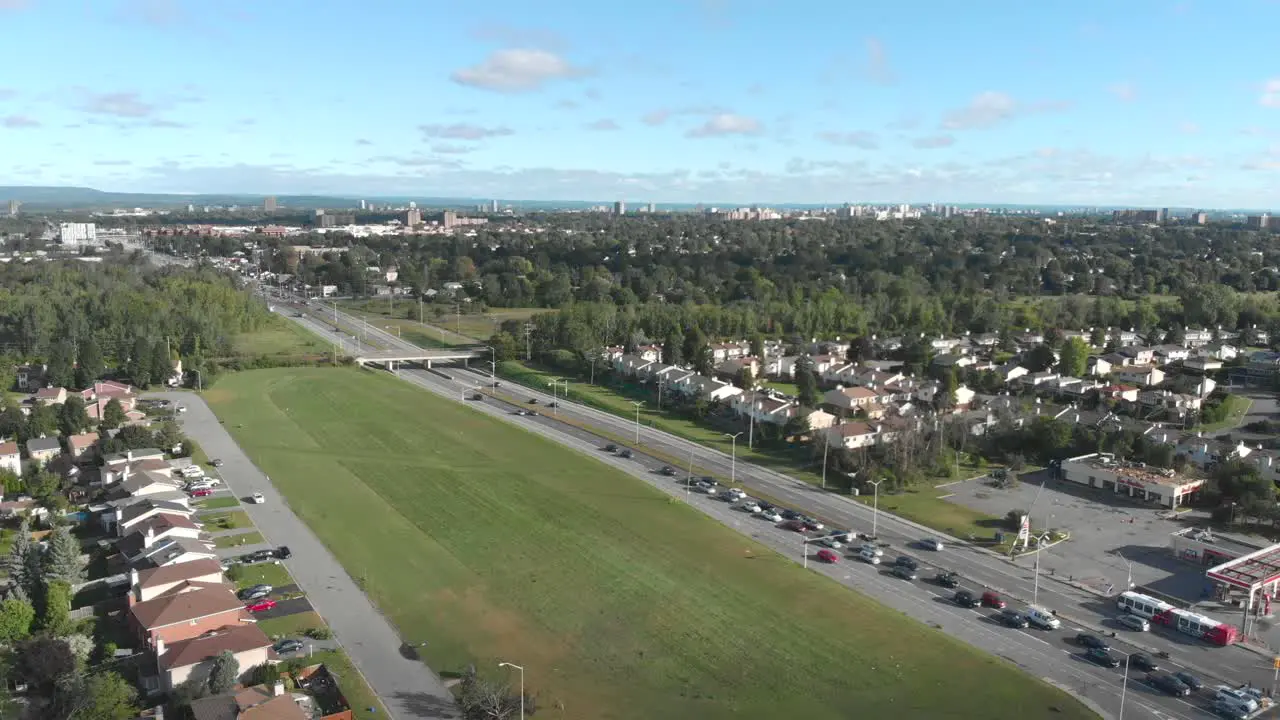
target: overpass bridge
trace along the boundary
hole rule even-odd
[[[474,358],[488,357],[490,350],[483,346],[472,346],[444,349],[392,349],[365,353],[353,359],[360,365],[382,365],[388,370],[395,370],[398,365],[406,363],[418,363],[429,369],[435,363],[448,363],[465,362]]]

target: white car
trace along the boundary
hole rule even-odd
[[[211,490],[214,488],[210,483],[204,482],[191,483],[187,488],[187,492],[193,492],[205,490]]]
[[[776,523],[782,521],[783,517],[775,510],[761,512],[760,517],[768,521]]]
[[[747,501],[740,506],[743,511],[754,514],[762,512],[762,509],[758,503],[754,501]]]
[[[827,537],[820,541],[822,545],[834,550],[838,550],[844,547],[842,543],[834,537]]]
[[[875,544],[868,543],[862,545],[858,551],[862,554],[870,554],[877,558],[883,557],[883,550]]]
[[[739,488],[731,488],[726,492],[731,501],[739,501],[744,499],[747,497],[746,492]]]
[[[179,471],[182,476],[188,478],[201,477],[204,473],[203,469],[196,465],[190,465],[183,468]]]
[[[183,413],[187,412],[187,408],[184,406],[178,406],[175,410],[179,413]]]
[[[265,498],[262,493],[258,492],[254,492],[251,497],[251,502],[255,504],[265,504]]]
[[[880,555],[874,552],[868,551],[865,548],[859,552],[859,558],[871,565],[879,565],[881,562]]]

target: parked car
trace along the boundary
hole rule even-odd
[[[984,591],[981,597],[981,603],[983,606],[990,607],[997,609],[1004,609],[1007,604],[1003,598],[997,593],[993,591]]]
[[[817,554],[817,559],[823,562],[833,564],[839,562],[840,557],[838,553],[828,549],[820,549]]]
[[[240,597],[241,600],[246,602],[255,601],[267,598],[270,594],[270,590],[246,590],[241,592]]]
[[[1118,624],[1132,630],[1142,632],[1149,630],[1150,625],[1147,620],[1138,616],[1130,614],[1126,614],[1120,616],[1115,619]]]
[[[1155,660],[1145,653],[1134,653],[1129,656],[1128,662],[1131,669],[1148,672],[1156,672],[1159,668]]]
[[[1024,629],[1029,627],[1029,621],[1026,615],[1015,610],[1009,609],[1004,609],[1000,615],[1000,621],[1008,627],[1019,629]]]
[[[950,588],[956,588],[959,584],[959,579],[957,574],[953,572],[939,572],[934,576],[933,581],[941,587]]]
[[[1112,655],[1108,650],[1102,648],[1092,647],[1085,652],[1085,658],[1101,666],[1111,668],[1118,668],[1121,664],[1119,660]]]
[[[212,484],[205,482],[198,482],[188,485],[187,490],[192,493],[203,490],[207,490],[212,491],[213,487]]]
[[[262,562],[273,558],[274,552],[275,551],[263,549],[242,556],[242,562],[249,563]]]
[[[298,652],[304,648],[304,643],[296,639],[283,639],[276,643],[275,647],[276,653],[283,654]]]
[[[919,566],[918,561],[911,557],[903,555],[904,556],[898,556],[895,560],[895,565],[908,568],[912,570],[917,570]]]
[[[254,504],[263,504],[266,502],[263,494],[259,492],[254,492],[250,497],[250,501]]]
[[[940,551],[944,549],[942,541],[935,538],[930,537],[924,538],[919,541],[919,545],[926,550],[936,551]]]
[[[260,601],[252,603],[246,606],[247,610],[252,613],[264,612],[273,609],[277,605],[276,601],[269,599],[265,599]]]
[[[1075,639],[1076,644],[1086,648],[1097,649],[1105,651],[1109,651],[1110,647],[1108,643],[1098,636],[1087,633],[1079,633]]]
[[[910,581],[913,581],[918,577],[915,569],[900,565],[895,565],[891,571],[893,575],[902,579]]]
[[[1174,696],[1185,696],[1190,695],[1191,691],[1190,687],[1172,674],[1166,673],[1156,673],[1148,676],[1147,682],[1156,688]]]
[[[1250,713],[1256,710],[1258,706],[1257,701],[1250,695],[1242,690],[1223,685],[1215,688],[1214,700],[1215,704],[1221,703],[1236,706]]]
[[[670,466],[663,466],[660,471],[661,474],[665,476],[672,476],[676,475],[676,469]]]
[[[190,495],[195,498],[206,497],[212,495],[214,491],[211,489],[205,488],[207,489],[203,489],[191,491]]]
[[[289,559],[292,554],[290,548],[287,546],[279,546],[275,551],[275,557],[279,559]]]
[[[1215,701],[1212,707],[1214,713],[1218,716],[1227,720],[1246,720],[1250,714],[1242,706],[1234,704],[1228,701]]]
[[[979,601],[972,593],[966,590],[960,590],[955,593],[952,600],[959,606],[967,608],[975,608],[979,606]]]
[[[1199,692],[1204,686],[1201,680],[1196,676],[1186,671],[1179,671],[1172,673],[1176,678],[1183,683],[1193,692]]]

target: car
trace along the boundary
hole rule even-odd
[[[223,466],[223,461],[217,458],[209,460],[209,465],[213,467],[218,468]]]
[[[672,476],[676,475],[676,469],[670,466],[663,466],[660,471],[661,474],[665,476]]]
[[[270,591],[255,590],[248,590],[240,592],[240,599],[247,602],[261,600],[266,598],[270,595]]]
[[[991,607],[997,609],[1004,609],[1008,603],[996,592],[987,590],[982,593],[981,600],[982,606]]]
[[[758,516],[770,522],[776,523],[782,521],[782,516],[774,510],[768,510],[763,512]]]
[[[746,501],[739,506],[742,511],[753,514],[762,512],[762,508],[754,501]]]
[[[189,484],[187,487],[188,492],[193,492],[201,490],[213,490],[213,484],[205,482],[197,482]]]
[[[549,403],[548,402],[548,407],[552,408],[556,408],[560,407],[558,401],[553,401]]]
[[[1095,647],[1091,647],[1086,650],[1085,657],[1088,660],[1104,667],[1113,668],[1117,668],[1121,665],[1120,661],[1111,654],[1108,650]]]
[[[1198,692],[1204,687],[1203,682],[1196,676],[1186,671],[1178,671],[1173,673],[1175,677],[1189,688],[1193,692]]]
[[[877,557],[882,557],[884,553],[882,549],[879,546],[872,543],[865,543],[859,547],[859,552],[866,552],[874,554]]]
[[[834,550],[838,550],[843,547],[843,543],[836,537],[832,536],[821,538],[820,544]]]
[[[1007,609],[1001,612],[999,618],[1002,623],[1008,627],[1019,629],[1024,629],[1030,626],[1029,620],[1025,614],[1011,609]]]
[[[864,550],[858,553],[858,557],[865,562],[872,565],[879,565],[881,562],[880,557]]]
[[[785,520],[798,520],[804,516],[801,513],[795,510],[791,509],[786,509],[781,512]]]
[[[700,476],[700,481],[709,485],[714,486],[718,484],[716,480],[713,476],[708,475]]]
[[[184,406],[179,406],[176,408],[176,412],[181,413],[186,413],[188,409]]]
[[[1129,666],[1134,669],[1151,673],[1159,670],[1159,666],[1152,657],[1144,653],[1133,653],[1128,657]]]
[[[266,502],[265,498],[262,493],[258,492],[254,492],[250,497],[250,501],[255,504],[263,504]]]
[[[191,491],[190,495],[195,498],[206,497],[212,495],[214,491],[211,489],[205,488],[207,489],[202,489]]]
[[[972,593],[966,590],[960,590],[955,593],[952,600],[958,605],[965,608],[975,608],[979,606],[979,601]]]
[[[1075,643],[1083,647],[1105,651],[1109,651],[1110,647],[1108,643],[1098,636],[1087,633],[1079,633],[1075,638]]]
[[[893,575],[904,580],[913,581],[918,577],[915,569],[900,565],[895,565],[891,571]]]
[[[840,557],[838,553],[828,549],[822,549],[818,551],[816,558],[820,561],[833,564],[839,562]]]
[[[1247,712],[1252,712],[1256,710],[1258,706],[1257,702],[1252,696],[1240,689],[1232,688],[1225,685],[1215,687],[1215,693],[1213,697],[1215,704],[1229,704],[1243,709]]]
[[[936,551],[943,551],[944,546],[941,540],[930,537],[920,539],[919,546],[927,550]]]
[[[803,523],[794,519],[786,520],[779,526],[783,529],[801,533],[805,532],[806,528]],[[785,519],[785,514],[782,515]]]
[[[257,613],[267,611],[275,608],[277,604],[275,600],[265,599],[247,605],[246,608],[250,613]]]
[[[481,393],[477,392],[478,393],[474,393],[471,397],[471,400],[476,401],[478,401],[483,400],[483,396]]]
[[[1179,679],[1174,674],[1166,673],[1152,673],[1147,678],[1147,682],[1154,687],[1174,696],[1185,696],[1190,695],[1191,691],[1190,687]]]
[[[304,648],[304,643],[296,639],[283,639],[276,643],[275,648],[276,652],[282,654],[297,652]]]
[[[825,525],[817,519],[806,516],[802,519],[811,531],[820,531],[824,529]]]
[[[523,411],[523,415],[529,417],[535,417],[539,415],[536,411],[528,410]]]
[[[919,567],[918,561],[911,557],[903,555],[904,556],[898,556],[895,560],[895,565],[908,568],[912,570],[917,570]]]
[[[527,402],[527,404],[533,405],[537,405],[539,402],[537,398],[530,398]]]
[[[1241,706],[1225,701],[1215,701],[1212,707],[1213,711],[1217,716],[1230,720],[1245,720],[1250,713]]]
[[[1147,620],[1138,616],[1130,614],[1126,614],[1120,616],[1115,619],[1116,623],[1124,627],[1135,631],[1142,632],[1149,630],[1150,625]]]
[[[734,502],[744,500],[747,498],[746,492],[740,488],[728,488],[725,492],[725,496],[729,501]],[[764,505],[760,505],[762,511]]]
[[[252,552],[241,557],[241,561],[244,563],[251,563],[262,562],[273,558],[274,551],[265,549]]]
[[[632,450],[624,448],[618,452],[618,456],[625,459],[633,458],[633,454]]]
[[[957,573],[951,572],[938,572],[933,578],[933,582],[941,587],[950,588],[956,588],[959,584],[959,579]]]
[[[698,482],[694,489],[698,492],[712,496],[717,495],[717,488],[702,482]]]
[[[275,551],[275,557],[279,559],[289,559],[292,554],[290,548],[287,546],[279,546]]]
[[[614,453],[619,449],[618,445],[610,443],[606,445],[603,449],[605,452]]]

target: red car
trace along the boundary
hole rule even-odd
[[[780,528],[802,533],[806,531],[806,528],[803,522],[796,520],[789,520],[779,525]]]
[[[245,606],[247,610],[252,613],[262,612],[273,609],[277,605],[276,601],[269,599],[265,599]]]
[[[1005,609],[1006,603],[998,593],[991,591],[985,591],[981,597],[981,605],[985,607],[991,607],[997,609]]]
[[[191,492],[191,496],[197,498],[209,496],[213,494],[213,490],[209,489],[200,489]]]
[[[823,562],[835,564],[839,561],[840,557],[837,553],[829,549],[823,549],[818,551],[816,558]]]

